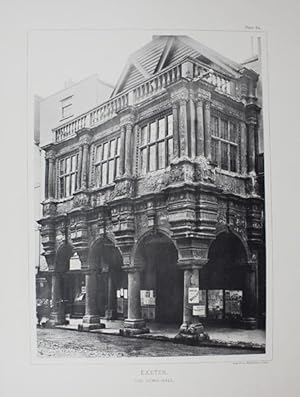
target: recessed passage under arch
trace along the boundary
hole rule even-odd
[[[163,323],[168,323],[181,324],[182,320],[183,304],[183,273],[177,266],[177,262],[178,256],[177,251],[172,241],[161,233],[157,233],[146,237],[140,242],[137,252],[137,258],[143,268],[141,279],[141,301],[142,317],[148,320]]]
[[[90,262],[95,269],[97,274],[97,310],[99,315],[107,319],[123,319],[127,317],[127,287],[128,283],[127,279],[127,275],[122,269],[122,257],[118,250],[109,239],[101,239],[91,248],[90,258]]]

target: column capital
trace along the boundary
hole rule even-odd
[[[196,93],[196,100],[202,102],[207,101],[211,101],[211,94],[210,92],[205,90],[199,87]]]
[[[56,151],[53,149],[49,149],[51,150],[46,151],[45,155],[45,159],[50,160],[55,160],[56,156]]]
[[[132,108],[130,108],[130,110],[128,113],[121,115],[120,122],[120,127],[123,128],[128,126],[132,126],[135,124],[136,118],[136,113],[134,109]]]
[[[211,101],[209,100],[204,100],[204,108],[205,110],[209,110],[211,106]]]
[[[79,142],[80,146],[82,146],[89,145],[91,141],[91,139],[90,135],[84,134],[85,135],[81,135],[79,138]]]

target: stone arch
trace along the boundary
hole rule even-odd
[[[168,240],[174,247],[177,252],[177,256],[179,251],[176,242],[172,240],[171,236],[169,232],[163,229],[159,228],[158,228],[154,230],[149,230],[142,234],[138,239],[135,244],[133,251],[133,265],[139,267],[143,267],[143,265],[141,262],[141,248],[144,242],[148,240],[150,240],[154,237],[159,238],[159,236],[166,241]]]
[[[228,233],[234,235],[240,242],[243,246],[245,250],[247,259],[248,262],[251,258],[250,257],[250,252],[247,240],[246,240],[242,234],[231,228],[226,225],[221,224],[223,225],[218,225],[216,236],[216,238],[210,241],[210,243],[208,247],[208,252],[210,248],[210,247],[213,243],[218,237],[219,236],[224,233]]]
[[[69,261],[74,252],[74,249],[72,245],[68,243],[61,243],[56,252],[55,261],[55,270],[58,272],[62,273],[67,271],[69,266]]]

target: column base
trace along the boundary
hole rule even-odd
[[[96,315],[85,315],[83,318],[83,323],[78,325],[78,330],[81,331],[88,331],[98,329],[105,328],[105,325],[101,323],[100,322],[100,316]]]
[[[246,318],[242,318],[241,322],[240,320],[240,325],[242,328],[251,330],[252,329],[257,329],[257,319],[253,317],[244,317]]]
[[[60,313],[51,313],[50,316],[48,324],[53,327],[57,325],[65,325],[69,324],[69,323],[68,319],[67,321],[64,314]]]
[[[105,312],[105,319],[108,320],[112,320],[116,318],[116,314],[115,310],[107,309]]]
[[[127,318],[124,322],[124,328],[120,329],[120,335],[125,336],[130,336],[148,333],[150,332],[149,328],[147,328],[144,320],[142,319],[138,319],[132,320]]]
[[[202,323],[198,322],[198,323],[187,324],[186,322],[181,325],[178,333],[175,338],[178,341],[183,341],[187,343],[195,343],[209,340],[209,335],[204,331],[204,327]]]

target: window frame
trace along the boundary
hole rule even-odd
[[[72,197],[74,193],[78,190],[78,183],[79,161],[79,153],[77,150],[76,152],[70,153],[58,159],[58,199],[62,200],[63,199],[67,199]],[[75,156],[75,168],[73,171],[72,164],[72,160]],[[70,171],[67,170],[67,162],[68,158],[70,161]],[[68,177],[70,179],[68,184],[69,188],[69,192],[67,192],[67,186],[66,181]],[[74,188],[72,188],[72,182],[73,178],[74,176]],[[64,169],[62,174],[62,163],[64,164],[63,167]],[[62,190],[62,182],[63,184],[63,193]]]
[[[212,114],[210,123],[211,127],[210,129],[211,139],[211,146],[212,162],[218,166],[222,170],[235,173],[239,173],[238,164],[239,143],[238,136],[238,121],[232,119],[223,115]],[[223,163],[223,150],[224,146],[226,148],[225,152],[227,153],[226,158],[226,168]],[[235,148],[235,161],[233,164],[232,152],[232,148]],[[235,135],[234,139],[232,139],[232,126],[234,126]],[[227,127],[225,130],[221,127],[226,123]],[[217,119],[217,123],[213,123],[213,119]],[[217,130],[212,126],[217,125]]]
[[[169,112],[168,113],[159,115],[155,117],[140,125],[139,157],[139,169],[138,171],[139,175],[146,175],[147,173],[165,169],[169,166],[170,162],[173,157],[174,153],[173,119],[173,114]],[[165,120],[163,121],[164,127],[164,135],[160,137],[160,120]],[[151,126],[155,123],[155,139],[151,140]],[[152,147],[154,147],[154,159],[155,165],[152,169],[151,154],[152,156],[151,149]],[[169,141],[173,141],[173,147],[171,156],[170,158]],[[143,129],[146,129],[146,138],[145,142],[141,142],[143,134]],[[163,156],[161,156],[159,148],[162,143],[164,148],[163,151]],[[143,152],[145,151],[146,164],[144,164],[144,157]],[[164,160],[160,166],[160,162],[163,157]],[[172,125],[170,134],[169,125]],[[169,117],[171,117],[171,121],[169,123]]]
[[[95,145],[95,157],[93,167],[94,165],[94,186],[98,188],[108,186],[114,184],[115,180],[119,175],[120,153],[120,135],[110,139],[106,141],[102,141]],[[110,180],[110,168],[109,163],[113,161],[113,177],[111,182]],[[103,183],[103,170],[105,164],[106,170],[106,176],[105,183]],[[104,145],[108,144],[107,150],[107,154],[106,158],[103,158],[104,152]],[[111,156],[111,146],[113,141],[115,142],[114,152]],[[100,150],[100,157],[98,160],[98,150]]]
[[[61,119],[63,120],[73,116],[72,109],[73,111],[73,100],[72,102],[73,95],[71,95],[69,96],[64,98],[60,101],[61,103]],[[68,111],[68,113],[67,114],[64,112]]]

